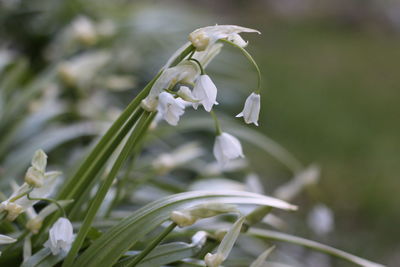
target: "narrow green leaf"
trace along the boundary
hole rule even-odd
[[[248,234],[262,238],[266,239],[270,239],[274,240],[287,242],[295,244],[302,246],[322,252],[348,261],[361,266],[368,267],[383,267],[383,265],[375,263],[348,253],[337,249],[314,241],[291,235],[275,231],[253,228],[248,231]]]
[[[171,212],[175,210],[179,210],[210,201],[211,202],[216,202],[236,204],[245,204],[264,205],[286,210],[294,210],[296,207],[285,202],[277,199],[253,193],[232,191],[222,192],[193,191],[170,196],[151,203],[135,212],[130,216],[124,219],[106,232],[98,239],[85,251],[80,255],[75,263],[75,266],[95,267],[96,266],[111,266],[131,247],[138,241],[162,223],[168,220]]]

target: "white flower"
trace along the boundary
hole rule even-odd
[[[164,174],[172,169],[186,164],[202,155],[204,152],[196,142],[192,142],[187,144],[186,144],[179,147],[173,151],[168,153],[163,153],[158,156],[152,163],[153,167],[157,170],[157,173]]]
[[[244,157],[242,150],[242,147],[239,140],[235,137],[227,133],[223,132],[221,135],[217,136],[215,142],[213,150],[214,155],[217,160],[221,165],[225,165],[227,163],[231,160],[240,157]]]
[[[237,117],[243,117],[245,122],[248,124],[253,123],[257,126],[258,126],[258,122],[260,109],[260,95],[255,93],[253,93],[246,99],[243,111],[236,116]]]
[[[164,89],[169,89],[179,82],[186,83],[191,83],[195,80],[199,73],[198,66],[194,62],[188,61],[184,61],[176,66],[166,69],[157,80],[152,87],[149,94],[146,98],[141,101],[141,107],[148,111],[155,111],[157,107],[158,101],[157,99],[161,92],[162,93]]]
[[[193,89],[193,96],[203,105],[204,109],[208,112],[210,112],[214,104],[219,104],[216,102],[217,92],[217,88],[208,75],[203,75],[199,76]],[[199,104],[200,103],[193,103],[193,106],[196,110]]]
[[[198,29],[192,32],[189,36],[189,40],[196,49],[198,51],[204,51],[209,46],[213,44],[220,39],[225,39],[233,42],[238,45],[242,47],[246,46],[248,44],[240,37],[239,33],[244,32],[255,32],[260,34],[260,32],[256,30],[248,28],[238,26],[234,25],[218,25],[214,26],[211,26]]]
[[[175,99],[171,94],[166,92],[162,92],[159,96],[159,101],[157,109],[158,111],[167,122],[171,125],[176,126],[179,120],[180,116],[184,114],[185,105],[185,101],[179,98]]]
[[[57,255],[61,253],[66,255],[70,249],[74,238],[73,233],[73,228],[71,222],[67,218],[61,217],[54,224],[49,231],[49,239],[44,246],[50,249],[53,255]]]

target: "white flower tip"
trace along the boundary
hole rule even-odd
[[[240,112],[240,113],[236,115],[236,118],[243,117],[243,112]]]

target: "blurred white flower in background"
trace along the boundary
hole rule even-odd
[[[327,234],[331,232],[334,228],[334,216],[332,210],[325,205],[323,204],[317,204],[311,211],[308,216],[307,221],[310,228],[318,235],[322,236]]]

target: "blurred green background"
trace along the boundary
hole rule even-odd
[[[322,168],[322,177],[318,192],[313,194],[314,200],[322,201],[334,210],[336,228],[330,244],[392,266],[400,266],[400,196],[399,192],[400,154],[400,38],[399,32],[400,4],[395,2],[361,1],[286,1],[192,1],[190,9],[206,13],[210,20],[204,24],[219,23],[238,24],[256,28],[262,32],[262,36],[249,36],[251,44],[248,49],[254,54],[262,69],[266,92],[263,96],[263,106],[260,130],[279,142],[305,162],[317,162]],[[261,161],[259,168],[264,166]]]
[[[2,33],[16,43],[17,48],[28,56],[39,71],[44,65],[42,54],[38,53],[56,33],[55,29],[67,24],[78,15],[85,15],[99,21],[105,13],[115,17],[128,18],[133,11],[137,28],[132,31],[133,45],[139,47],[144,70],[136,67],[135,72],[144,80],[164,63],[170,52],[186,40],[186,34],[194,28],[216,24],[235,24],[258,29],[262,32],[262,36],[246,35],[251,44],[248,49],[255,57],[263,71],[265,90],[259,129],[284,146],[306,164],[317,163],[322,168],[322,179],[317,189],[295,200],[301,207],[298,225],[305,224],[306,210],[317,202],[323,202],[335,212],[335,232],[325,242],[360,256],[393,266],[400,266],[400,213],[399,209],[400,137],[400,4],[396,1],[315,1],[311,0],[227,1],[116,1],[111,3],[104,1],[60,1],[57,8],[42,0],[33,8],[29,8],[13,17],[2,17]],[[225,71],[222,64],[211,66],[210,73],[217,73],[216,84],[224,90],[222,97],[228,95],[226,87],[238,87],[254,80],[251,69],[240,56],[234,56],[235,65],[228,64]],[[55,25],[46,25],[46,32],[39,29],[31,37],[24,20],[33,14],[46,21],[50,16]],[[158,52],[144,44],[149,41],[164,43]],[[231,78],[228,73],[235,68],[241,69],[249,67],[250,73],[243,76],[240,70]],[[255,160],[256,167],[261,174],[265,167],[262,160]],[[232,107],[241,100],[232,97]],[[284,171],[276,170],[276,180]],[[142,40],[144,31],[151,39]],[[247,93],[248,88],[243,88],[243,95]]]

